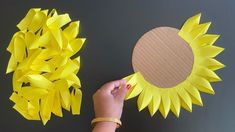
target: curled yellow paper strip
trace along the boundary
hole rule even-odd
[[[44,126],[50,118],[52,113],[58,116],[62,117],[62,108],[72,112],[72,114],[80,114],[80,109],[82,97],[82,93],[80,89],[81,85],[79,78],[75,75],[78,73],[80,66],[80,56],[74,56],[80,50],[84,43],[85,39],[83,38],[76,38],[79,32],[79,21],[72,22],[68,14],[58,15],[55,9],[51,11],[33,8],[29,10],[27,14],[20,22],[17,26],[20,30],[14,34],[12,39],[7,49],[11,54],[6,73],[14,72],[12,81],[13,85],[13,92],[10,99],[16,104],[12,107],[28,120],[42,120]]]
[[[138,100],[137,103],[139,111],[140,111],[147,107],[152,117],[159,109],[159,111],[165,119],[171,110],[175,116],[179,117],[180,113],[181,106],[186,110],[192,112],[192,103],[203,107],[203,103],[200,94],[202,92],[210,94],[214,94],[214,91],[210,83],[210,82],[214,82],[221,81],[220,77],[214,72],[226,66],[213,58],[224,50],[224,48],[213,45],[215,41],[219,38],[219,35],[213,34],[206,34],[207,30],[208,30],[211,23],[209,22],[200,24],[201,13],[191,17],[185,22],[183,26],[177,34],[186,41],[192,49],[194,57],[194,62],[192,70],[189,76],[184,81],[173,87],[168,88],[164,88],[158,87],[148,82],[140,72],[137,72],[124,78],[132,87],[128,92],[125,99],[129,99],[138,96]]]

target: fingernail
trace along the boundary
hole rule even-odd
[[[129,85],[128,83],[126,88],[129,90],[131,87],[130,83]]]

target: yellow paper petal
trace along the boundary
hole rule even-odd
[[[71,97],[68,84],[66,80],[61,80],[54,82],[56,83],[55,87],[57,87],[55,88],[59,90],[61,98],[61,102],[67,110],[70,110],[71,98]]]
[[[142,92],[143,88],[138,84],[134,86],[129,89],[127,94],[126,95],[126,100],[128,100],[129,99],[137,96]]]
[[[42,62],[39,63],[41,64],[31,65],[30,67],[32,70],[42,72],[51,72],[52,70],[49,64],[48,64],[44,61]]]
[[[214,82],[221,81],[220,77],[214,72],[211,70],[201,66],[197,66],[195,71],[197,75],[201,76],[208,80],[210,82]]]
[[[85,39],[82,39],[78,38],[80,39],[75,39],[70,42],[70,45],[73,51],[72,54],[73,55],[79,51],[82,47],[85,41]]]
[[[31,101],[32,102],[29,102],[25,99],[15,93],[13,93],[10,98],[10,100],[11,100],[16,104],[12,107],[16,110],[27,119],[30,120],[40,120],[39,114],[38,112],[38,108],[35,104],[35,103]]]
[[[51,29],[51,33],[54,38],[60,49],[62,49],[63,44],[61,43],[63,42],[62,39],[61,29],[60,29],[54,28],[56,29]]]
[[[48,19],[47,24],[49,27],[58,28],[60,28],[71,21],[71,20],[68,14],[62,14],[64,15],[60,15],[52,17]]]
[[[189,86],[185,88],[190,95],[191,99],[192,99],[192,103],[197,104],[195,105],[203,106],[203,103],[199,92],[198,89],[197,89],[193,86],[189,85]]]
[[[168,92],[163,92],[162,95],[160,108],[159,109],[163,117],[166,118],[168,114],[170,109],[171,103]]]
[[[81,85],[80,79],[75,75],[77,74],[72,74],[74,73],[70,74],[70,75],[66,77],[66,80],[71,82],[71,85],[70,86],[74,84],[76,84],[80,89]]]
[[[28,102],[28,111],[30,112],[28,112],[30,116],[36,115],[34,114],[37,113],[36,109],[33,104],[32,106],[32,103]]]
[[[54,87],[53,83],[44,77],[45,76],[39,75],[28,75],[27,77],[32,86],[42,88],[49,89]]]
[[[135,86],[137,83],[137,78],[138,76],[136,75],[140,73],[135,73],[133,74],[128,76],[122,79],[126,80],[126,82],[132,86]]]
[[[183,88],[179,88],[181,89],[177,89],[179,90],[177,91],[179,96],[181,100],[181,106],[187,110],[187,111],[192,112],[192,101],[189,95],[185,89]]]
[[[7,69],[6,73],[8,73],[12,72],[16,69],[17,65],[17,61],[16,61],[14,56],[12,55],[11,54],[10,60],[9,60]]]
[[[14,43],[14,54],[13,54],[16,60],[16,61],[21,62],[22,62],[23,58],[24,60],[25,54],[25,43],[23,39],[19,37],[16,37]]]
[[[40,120],[40,118],[38,114],[34,115],[35,116],[31,116],[27,113],[30,113],[28,111],[23,109],[16,105],[14,105],[13,108],[19,112],[22,116],[29,120]]]
[[[142,91],[138,98],[138,101],[137,102],[139,111],[143,110],[148,104],[149,106],[150,101],[152,100],[152,96],[151,89],[147,89],[149,90]]]
[[[16,32],[13,36],[7,48],[7,52],[8,51],[11,53],[15,52],[14,51],[14,46],[15,38],[17,37],[24,38],[25,34],[25,32],[23,31],[18,31],[20,32]]]
[[[76,37],[77,37],[79,30],[79,21],[74,21],[76,22],[71,22],[69,26],[66,28],[65,29],[63,32],[66,37],[69,41],[75,38]]]
[[[176,117],[179,117],[180,113],[180,109],[181,105],[180,103],[180,99],[176,91],[174,90],[173,89],[170,93],[170,97],[172,104],[171,102],[171,107],[170,108],[172,112],[173,112]]]
[[[134,97],[138,95],[142,92],[143,88],[143,87],[147,87],[149,86],[145,83],[144,79],[140,73],[137,73],[133,74],[133,75],[123,79],[127,80],[127,84],[130,84],[131,86],[131,87],[128,91],[126,95],[126,100]],[[141,83],[135,84],[138,82],[143,82]]]
[[[37,37],[33,32],[26,32],[25,35],[25,39],[26,47],[30,47],[31,44],[34,43],[34,42]]]
[[[81,93],[80,89],[74,89],[74,92],[71,93],[71,102],[72,114],[73,114],[76,115],[74,114],[79,115],[80,113],[80,109],[82,98],[82,91]]]
[[[209,27],[211,24],[211,22],[207,22],[209,23],[205,23],[194,26],[194,29],[190,32],[191,34],[192,39],[195,39],[200,36],[206,33],[209,28]]]
[[[46,124],[48,120],[50,120],[52,109],[54,102],[55,91],[53,90],[51,90],[48,95],[48,96],[42,99],[41,100],[41,107],[40,114],[44,125]]]
[[[54,102],[52,110],[52,114],[53,113],[58,116],[61,117],[63,116],[61,102],[60,101],[61,99],[59,91],[56,91],[55,96]]]
[[[20,94],[24,96],[27,100],[31,100],[38,99],[42,98],[48,94],[48,90],[40,88],[28,87],[23,87],[19,92]]]
[[[203,59],[200,63],[200,65],[202,65],[214,71],[225,67],[225,65],[214,59],[210,58],[207,58]]]
[[[205,79],[201,77],[197,76],[192,76],[192,77],[190,81],[192,84],[194,86],[199,90],[202,92],[204,92],[210,94],[214,94],[214,91],[209,82]]]
[[[213,45],[218,38],[220,37],[220,35],[210,34],[206,34],[202,35],[195,40],[198,45],[202,47],[202,46],[209,45]]]
[[[186,21],[183,25],[179,33],[180,34],[184,32],[189,32],[192,31],[188,29],[192,29],[196,26],[194,25],[198,25],[200,21],[201,15],[201,13],[200,13],[187,19]]]
[[[35,32],[39,30],[45,22],[46,18],[46,15],[42,12],[38,12],[40,11],[36,12],[36,14],[35,14],[27,28],[29,30],[33,32]]]
[[[161,98],[160,93],[156,93],[158,92],[154,93],[151,101],[148,106],[149,111],[151,116],[152,116],[156,113],[159,108],[161,102]]]
[[[64,65],[66,66],[62,66],[58,68],[50,78],[51,80],[55,80],[60,78],[64,78],[71,74],[76,70],[79,68],[79,67],[70,60],[68,60],[68,62]]]
[[[17,91],[18,92],[21,88],[22,84],[23,83],[19,81],[19,79],[22,75],[22,72],[20,71],[15,71],[13,74],[13,80],[12,78],[13,87],[13,91]]]
[[[224,48],[220,48],[222,47],[207,45],[209,46],[205,46],[199,49],[197,52],[199,52],[200,55],[206,57],[215,57],[216,56],[224,50]]]
[[[73,60],[75,64],[79,67],[80,67],[80,56],[79,56],[74,59]]]
[[[51,36],[50,32],[48,32],[44,33],[41,37],[37,38],[35,38],[34,42],[31,42],[28,47],[30,48],[28,49],[34,49],[45,46],[45,45],[49,44],[49,43],[51,39],[51,38],[50,34]]]
[[[32,101],[28,102],[28,112],[30,116],[33,116],[31,117],[37,119],[35,120],[40,120],[39,111],[39,100],[30,100]]]
[[[26,15],[17,26],[20,30],[25,30],[31,22],[33,18],[38,11],[40,11],[40,8],[32,8],[34,9],[30,9]]]

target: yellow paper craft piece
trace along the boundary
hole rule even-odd
[[[34,8],[29,10],[27,14],[20,22],[17,26],[20,30],[14,34],[12,39],[7,49],[11,54],[6,73],[14,72],[12,81],[13,85],[13,92],[10,98],[15,104],[13,108],[17,110],[22,116],[29,120],[42,120],[44,126],[51,117],[51,113],[61,117],[63,116],[62,109],[63,108],[69,111],[71,110],[73,115],[80,115],[80,110],[82,97],[82,93],[80,89],[81,85],[79,78],[76,75],[80,68],[80,57],[75,55],[79,51],[83,45],[85,40],[84,38],[77,38],[79,31],[79,21],[72,22],[68,14],[63,14],[59,15],[55,9],[49,12],[46,10],[42,10],[39,8]]]
[[[179,118],[181,107],[190,112],[192,112],[192,104],[203,106],[203,103],[199,91],[204,93],[213,94],[215,93],[210,83],[210,82],[214,82],[221,81],[221,79],[214,71],[225,67],[223,64],[213,58],[225,49],[212,44],[219,38],[219,35],[211,34],[206,34],[211,22],[200,24],[200,20],[201,14],[197,14],[186,21],[178,33],[178,35],[186,41],[191,48],[193,53],[194,59],[192,70],[189,76],[184,81],[180,83],[175,86],[168,88],[162,88],[154,85],[146,80],[141,72],[137,72],[124,78],[132,87],[128,92],[126,96],[126,100],[130,99],[134,97],[138,96],[138,100],[137,102],[139,111],[140,111],[147,107],[152,117],[159,109],[159,111],[165,119],[171,110],[175,116]]]

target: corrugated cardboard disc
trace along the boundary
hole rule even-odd
[[[137,72],[139,71],[144,77],[148,81],[152,84],[156,86],[164,88],[168,88],[173,87],[185,80],[190,74],[192,70],[194,59],[193,53],[191,48],[186,41],[183,40],[178,34],[179,30],[175,28],[167,27],[160,27],[151,30],[143,35],[138,41],[134,49],[132,57],[132,63],[134,71]]]

